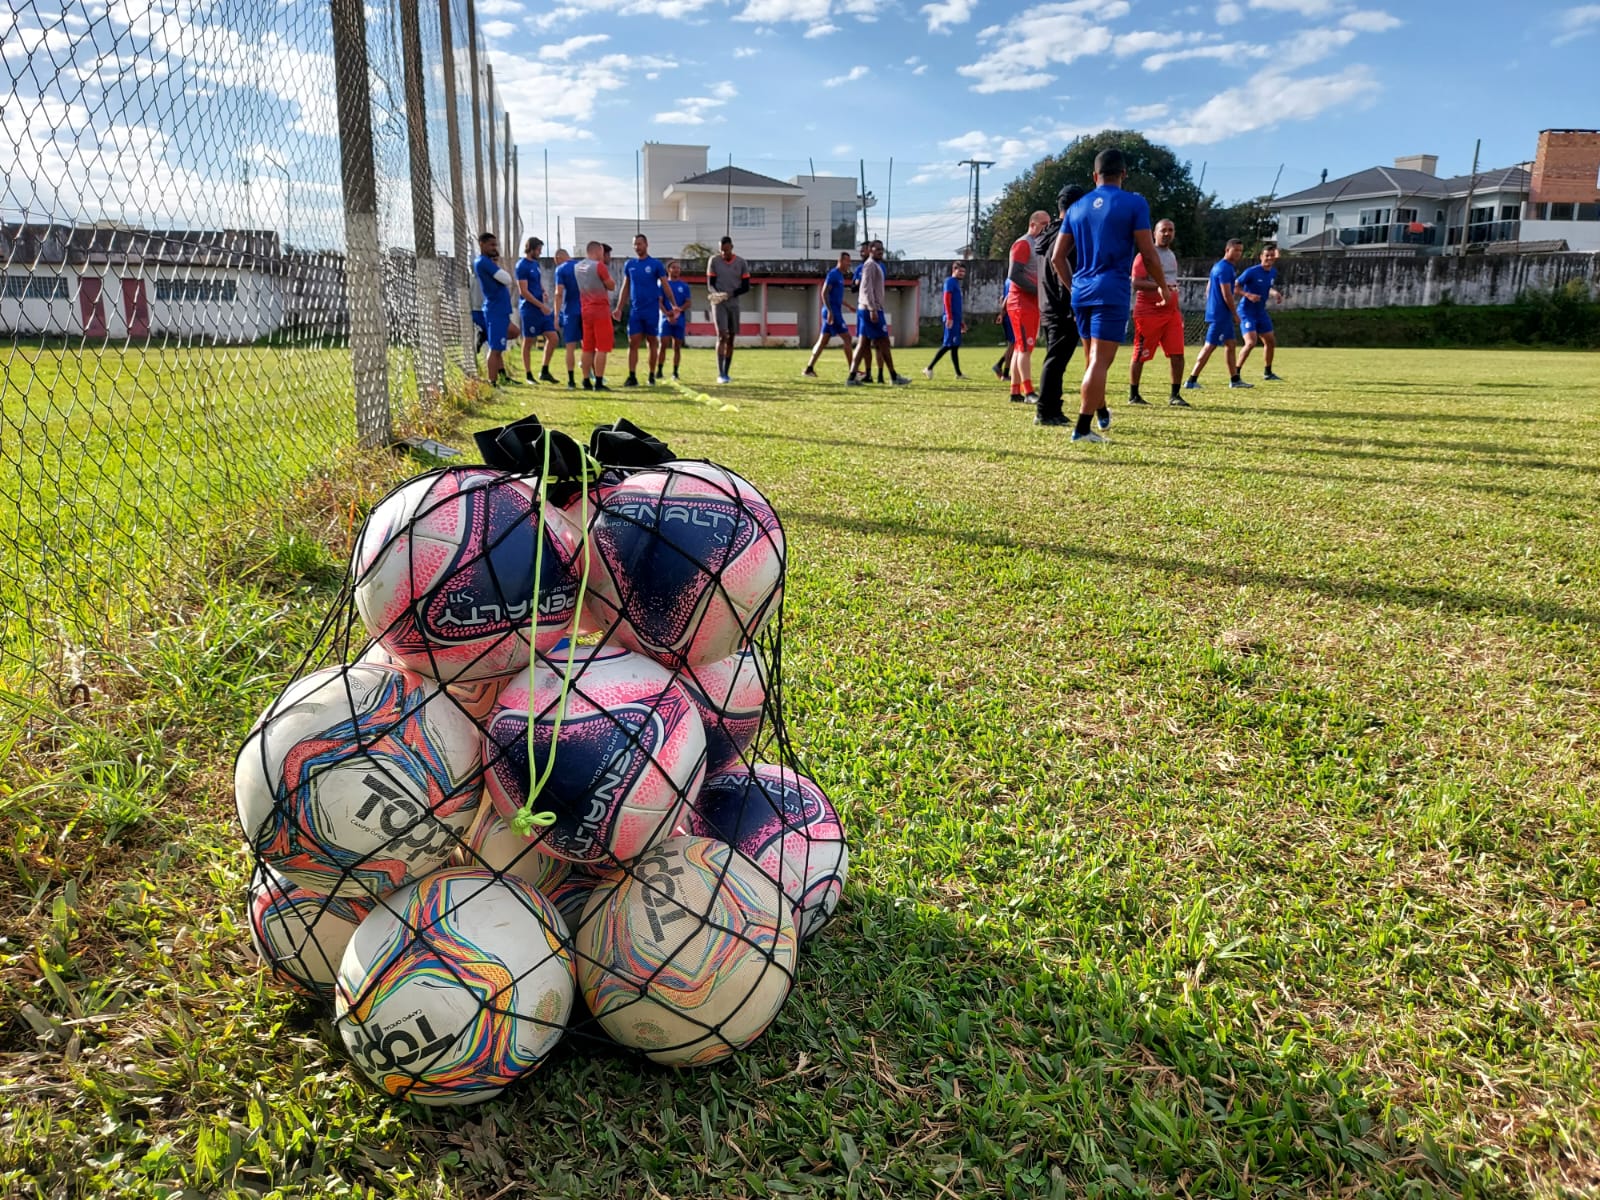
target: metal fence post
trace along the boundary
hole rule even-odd
[[[495,232],[503,238],[508,236],[508,231],[500,225],[501,211],[499,201],[499,185],[496,145],[495,97],[492,65],[486,64],[484,69],[486,82],[485,97],[487,120],[487,141],[486,168],[488,191],[487,210],[489,227],[500,226]]]
[[[474,327],[467,316],[471,306],[471,293],[468,285],[469,247],[465,199],[460,125],[451,10],[451,0],[438,0],[441,38],[453,228],[452,248],[453,262],[445,280],[445,293],[454,309],[461,336],[461,365],[468,377],[476,376],[477,367]]]
[[[474,154],[476,227],[473,231],[474,235],[483,231],[489,220],[485,204],[484,139],[482,116],[481,69],[479,58],[475,0],[466,0],[468,57],[471,83],[472,133]]]
[[[387,345],[381,294],[383,284],[371,118],[367,31],[363,0],[329,0],[341,155],[341,173],[345,218],[345,278],[358,443],[364,447],[388,446],[393,440],[387,376]]]
[[[401,40],[403,57],[414,239],[416,254],[415,286],[418,317],[417,384],[423,402],[435,402],[443,395],[444,367],[440,336],[440,303],[441,287],[434,218],[432,185],[418,0],[400,0]]]

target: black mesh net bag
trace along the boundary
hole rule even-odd
[[[254,864],[248,903],[254,944],[277,978],[333,1006],[335,1029],[360,1070],[392,1095],[437,1105],[488,1099],[544,1062],[564,1036],[603,1040],[670,1066],[713,1062],[753,1043],[771,1024],[792,988],[801,945],[821,929],[839,903],[849,859],[843,829],[825,794],[801,772],[783,724],[781,665],[785,540],[779,517],[752,483],[716,463],[676,459],[665,444],[626,422],[595,430],[587,448],[532,418],[476,436],[484,465],[442,468],[406,481],[372,509],[356,540],[347,586],[291,684],[252,728],[235,765],[239,816]]]

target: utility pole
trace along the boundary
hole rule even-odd
[[[1467,251],[1471,220],[1472,202],[1478,176],[1481,147],[1481,138],[1475,141],[1475,146],[1471,176],[1462,214],[1461,239],[1458,255],[1464,256]]]
[[[968,166],[970,170],[971,182],[971,209],[969,227],[969,240],[967,258],[976,257],[977,228],[980,217],[980,186],[981,170],[996,165],[993,160],[962,160],[957,164]]]

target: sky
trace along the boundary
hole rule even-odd
[[[1074,136],[1110,127],[1134,128],[1174,149],[1224,202],[1298,189],[1409,153],[1436,153],[1441,174],[1467,174],[1480,137],[1484,168],[1531,160],[1540,128],[1600,126],[1594,63],[1600,51],[1600,4],[1380,3],[1376,0],[1219,0],[1181,6],[1142,0],[1080,0],[1035,4],[971,0],[478,0],[479,18],[519,148],[524,222],[536,233],[546,228],[542,156],[549,151],[549,241],[557,217],[633,215],[635,152],[645,140],[709,144],[712,167],[728,161],[781,179],[810,171],[856,175],[864,158],[874,228],[910,257],[947,256],[965,241],[969,158],[994,160],[979,185],[986,200],[1042,155],[1058,151]]]

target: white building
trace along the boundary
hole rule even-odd
[[[831,259],[841,249],[856,250],[860,199],[857,181],[850,177],[798,175],[784,181],[731,165],[708,170],[708,146],[645,143],[642,156],[642,220],[577,216],[574,225],[574,254],[590,241],[609,243],[618,256],[628,255],[634,234],[644,232],[657,258],[684,257],[691,245],[715,250],[725,234],[733,238],[737,252],[749,260]]]
[[[1278,240],[1285,251],[1297,253],[1358,253],[1419,254],[1459,252],[1465,231],[1465,245],[1506,250],[1533,237],[1522,229],[1523,207],[1529,192],[1531,175],[1527,165],[1479,171],[1476,175],[1438,178],[1436,155],[1419,154],[1395,158],[1393,167],[1375,166],[1277,199],[1273,204]]]

